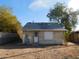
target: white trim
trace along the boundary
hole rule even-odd
[[[48,30],[55,31],[66,31],[66,29],[27,29],[23,31],[45,31],[43,30],[48,31]]]

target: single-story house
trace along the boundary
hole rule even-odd
[[[44,22],[40,23],[36,23],[32,22],[34,23],[29,22],[24,26],[23,30],[24,29],[25,34],[25,38],[23,39],[23,43],[26,44],[29,42],[29,44],[64,44],[65,39],[64,32],[67,30],[65,30],[63,25],[56,23],[51,23],[47,22],[49,23]]]

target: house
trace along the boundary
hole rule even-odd
[[[32,22],[34,23],[29,22],[24,26],[25,38],[24,40],[23,38],[23,43],[26,44],[29,42],[31,44],[64,44],[65,36],[64,35],[65,30],[66,31],[63,26],[63,25],[56,23],[43,23],[45,22],[41,23],[36,23]]]

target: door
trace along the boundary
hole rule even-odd
[[[38,43],[38,37],[34,37],[34,43]]]
[[[37,43],[38,45],[39,41],[38,32],[35,32],[34,35],[34,43]]]

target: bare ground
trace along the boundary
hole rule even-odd
[[[47,46],[43,48],[44,47],[40,47],[36,48],[32,47],[27,48],[26,46],[22,45],[12,44],[14,45],[7,44],[9,45],[4,45],[0,46],[0,59],[79,59],[79,46],[78,45],[68,46]]]

